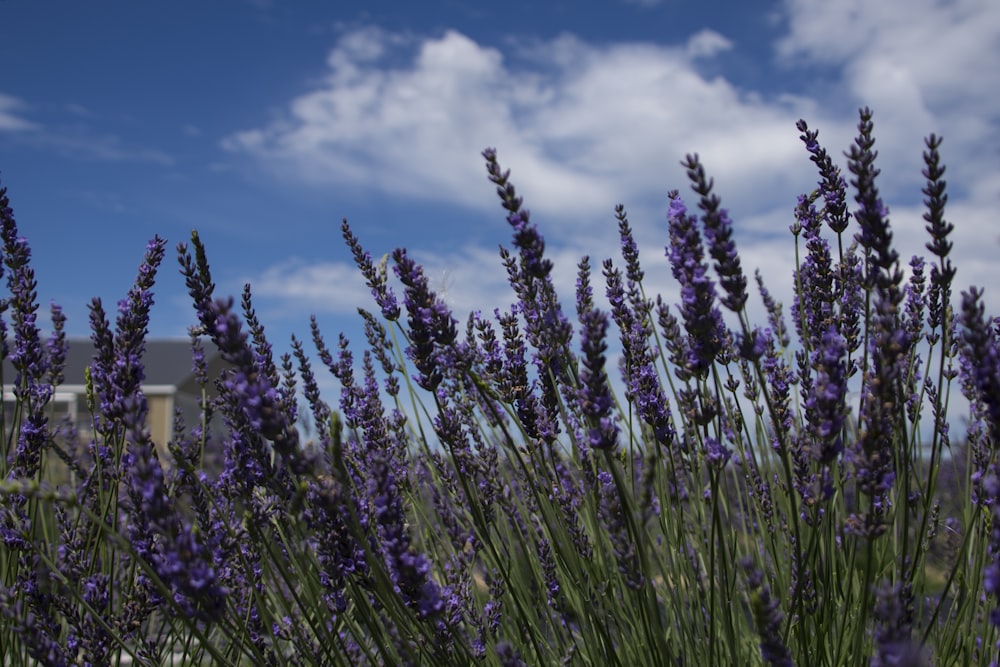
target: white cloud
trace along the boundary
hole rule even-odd
[[[706,29],[697,33],[690,38],[687,43],[687,53],[692,58],[707,58],[715,55],[720,52],[727,51],[733,48],[732,42],[716,31]]]
[[[933,130],[946,138],[944,152],[960,159],[950,160],[953,183],[959,173],[963,183],[976,179],[979,174],[995,173],[1000,145],[1000,4],[991,0],[888,0],[876,3],[859,0],[829,2],[822,0],[786,0],[789,33],[777,44],[777,54],[789,64],[816,63],[834,67],[840,73],[842,86],[854,104],[870,105],[876,112],[876,127],[884,153],[896,154]],[[911,149],[907,158],[912,162],[915,151]]]
[[[377,306],[357,267],[352,263],[335,261],[311,263],[295,259],[272,266],[251,281],[255,295],[279,299],[289,314],[299,315],[304,308],[313,313],[355,314],[358,306],[376,312]],[[440,254],[411,250],[407,253],[423,267],[430,286],[448,305],[460,320],[476,309],[490,314],[495,307],[503,307],[513,300],[497,250],[477,247],[465,247],[446,254]],[[403,295],[402,287],[392,274],[392,262],[389,258],[389,280],[401,303]],[[575,259],[564,257],[573,266]]]
[[[1000,198],[1000,126],[996,109],[1000,109],[1000,4],[970,0],[867,3],[787,0],[788,34],[775,46],[779,63],[788,68],[822,67],[825,93],[788,90],[746,91],[722,76],[702,76],[696,60],[736,47],[723,35],[707,29],[675,45],[586,43],[572,36],[517,44],[516,55],[481,44],[455,31],[421,41],[372,29],[345,34],[328,56],[329,73],[314,89],[288,102],[278,122],[230,135],[223,144],[231,151],[252,156],[279,175],[320,186],[344,186],[497,213],[496,203],[483,172],[480,149],[494,145],[557,257],[557,280],[566,299],[571,299],[576,262],[583,253],[594,256],[596,291],[601,292],[600,259],[617,253],[611,210],[617,201],[627,204],[653,286],[671,295],[674,290],[662,249],[666,239],[663,211],[668,188],[688,189],[678,162],[688,152],[699,152],[726,207],[737,208],[736,235],[747,275],[760,266],[771,290],[789,304],[793,249],[787,229],[797,194],[813,187],[816,178],[793,124],[800,116],[821,131],[820,140],[840,162],[855,133],[857,106],[874,107],[881,182],[904,265],[912,253],[927,254],[920,206],[922,138],[931,132],[942,134],[952,198],[947,215],[956,225],[954,257],[960,271],[957,286],[989,282],[997,233],[984,234]],[[494,250],[463,248],[447,255],[418,255],[430,271],[452,276],[448,296],[459,313],[510,301]],[[348,293],[343,272],[355,272],[350,266],[320,265],[312,275],[308,266],[275,268],[265,276],[276,295],[331,289],[308,297],[346,310],[370,301],[365,288]]]
[[[941,149],[950,191],[946,217],[955,224],[953,258],[958,270],[956,292],[972,284],[991,285],[996,283],[995,257],[1000,245],[994,210],[1000,201],[1000,15],[1000,4],[989,0],[892,0],[876,3],[854,0],[827,2],[820,0],[786,0],[789,33],[777,44],[777,53],[787,64],[818,63],[840,72],[840,87],[854,105],[870,105],[873,109],[883,191],[912,194],[901,206],[888,197],[895,236],[904,264],[912,254],[929,255],[923,246],[927,239],[919,203],[921,138],[934,131],[945,139]],[[1000,310],[1000,293],[986,291],[987,308],[993,312]]]
[[[0,132],[5,131],[9,131],[14,132],[35,129],[37,125],[23,118],[19,114],[26,109],[25,103],[18,98],[2,93],[0,93]]]
[[[327,312],[350,313],[356,312],[357,306],[370,302],[370,295],[358,270],[352,265],[341,263],[307,263],[294,259],[270,267],[252,281],[253,291],[257,297],[276,297],[289,306],[296,308],[295,313],[304,304],[309,304],[311,312]]]
[[[675,47],[635,44],[595,46],[567,36],[547,42],[525,45],[513,65],[496,49],[483,46],[454,31],[418,43],[412,59],[399,63],[403,39],[372,29],[344,36],[328,58],[330,72],[320,87],[291,101],[281,121],[228,136],[224,144],[230,150],[250,153],[279,172],[314,184],[361,186],[389,194],[441,201],[492,210],[479,151],[488,146],[497,146],[502,163],[511,167],[531,209],[579,225],[581,215],[607,212],[616,201],[648,200],[650,193],[662,193],[681,174],[676,162],[687,152],[700,151],[718,179],[734,185],[736,196],[754,197],[756,188],[739,186],[754,174],[768,173],[773,182],[789,182],[802,164],[793,124],[800,113],[816,111],[810,103],[791,96],[765,103],[720,78],[708,80],[698,74],[691,61],[731,46],[724,37],[708,30]]]

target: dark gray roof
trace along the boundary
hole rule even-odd
[[[190,339],[148,339],[143,357],[145,376],[144,384],[178,386],[182,384],[194,374]],[[90,338],[69,338],[64,385],[83,385],[85,381],[85,368],[90,365],[94,357],[94,347]],[[208,363],[219,355],[218,351],[210,341],[203,341],[203,347]],[[10,367],[8,361],[4,359],[4,377],[9,378]]]

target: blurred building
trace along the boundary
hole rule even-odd
[[[147,427],[163,461],[169,460],[166,445],[174,436],[175,413],[179,412],[188,428],[199,424],[201,419],[199,407],[202,392],[194,372],[190,340],[184,339],[151,339],[146,341],[146,348],[143,360],[145,377],[142,387],[148,406]],[[49,428],[56,428],[68,417],[76,427],[80,440],[89,441],[93,435],[93,420],[87,405],[85,372],[94,360],[95,350],[90,338],[68,339],[68,350],[63,384],[57,387],[49,405],[48,418]],[[15,374],[8,360],[3,361],[3,404],[6,424],[11,424],[14,408],[14,396],[10,386]],[[213,345],[207,344],[204,350],[210,379],[217,377],[226,365]],[[214,386],[208,386],[209,393],[215,394]],[[6,442],[11,444],[17,440],[5,437]]]

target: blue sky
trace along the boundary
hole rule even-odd
[[[860,105],[874,107],[883,191],[903,257],[926,252],[920,203],[922,138],[933,131],[944,136],[959,286],[997,284],[996,258],[1000,245],[1000,4],[993,0],[786,0],[758,2],[651,0],[576,2],[293,2],[234,0],[150,2],[0,1],[0,178],[7,187],[21,232],[32,244],[41,300],[64,305],[72,335],[88,335],[86,303],[97,294],[110,306],[127,291],[148,239],[159,233],[173,247],[197,228],[206,243],[220,292],[238,294],[244,282],[252,283],[260,316],[280,350],[292,332],[308,338],[308,316],[315,312],[332,343],[340,329],[359,339],[355,307],[372,303],[338,232],[345,216],[374,256],[407,246],[459,314],[510,303],[496,249],[511,238],[479,153],[493,145],[545,236],[568,300],[579,256],[617,256],[613,206],[623,202],[638,236],[651,289],[677,300],[664,254],[666,193],[675,188],[691,195],[679,162],[687,152],[699,152],[733,218],[745,269],[760,267],[773,292],[789,304],[793,247],[788,229],[796,195],[813,187],[816,177],[793,124],[804,117],[836,157],[849,146]],[[172,253],[161,270],[151,331],[155,336],[183,336],[194,319]],[[1000,297],[987,294],[991,309],[1000,311]]]

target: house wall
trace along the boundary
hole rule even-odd
[[[173,436],[173,414],[174,399],[173,395],[147,395],[147,404],[148,412],[147,423],[152,440],[160,449],[161,458],[165,453],[167,444]]]

